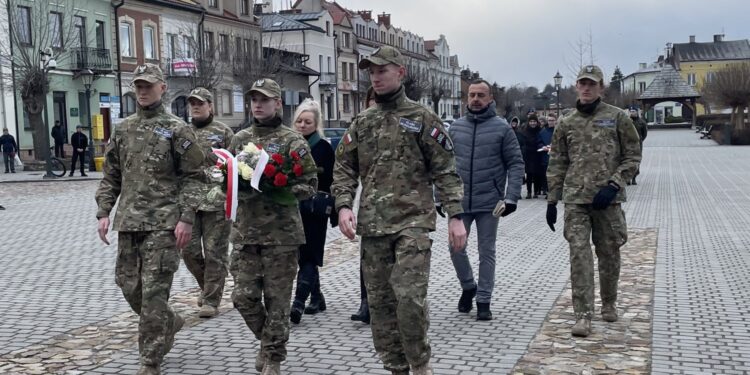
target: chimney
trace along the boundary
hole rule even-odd
[[[713,37],[713,41],[716,42],[723,42],[724,35],[722,34],[715,34]]]
[[[647,63],[639,63],[639,70],[643,70],[647,68]]]
[[[273,13],[273,5],[271,0],[264,0],[263,2],[254,4],[254,14],[256,15]]]
[[[690,35],[689,38],[689,42],[691,43],[695,43],[695,35]]]
[[[372,20],[371,11],[360,11],[356,12],[364,19],[362,20],[368,21]]]
[[[379,15],[378,16],[378,24],[383,24],[387,27],[390,27],[391,23],[390,22],[390,14],[383,13]]]

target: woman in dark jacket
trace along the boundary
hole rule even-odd
[[[296,291],[290,314],[290,320],[296,324],[300,323],[303,312],[307,314],[315,314],[326,310],[325,300],[321,292],[318,267],[322,267],[323,263],[325,242],[329,219],[333,206],[333,199],[329,192],[333,179],[333,168],[335,160],[335,154],[331,145],[324,139],[321,126],[322,120],[320,105],[315,101],[308,99],[301,104],[295,113],[293,124],[295,129],[301,133],[307,140],[310,146],[312,155],[318,168],[318,193],[310,199],[300,202],[300,208],[306,239],[306,244],[300,246],[299,255]],[[310,295],[310,304],[305,308],[305,302]]]
[[[545,151],[541,150],[545,145],[542,141],[540,134],[541,130],[537,116],[533,114],[528,117],[527,127],[524,131],[525,144],[523,151],[527,178],[526,182],[527,186],[527,199],[531,198],[532,187],[533,185],[533,197],[537,198],[542,191],[546,170],[544,162]]]

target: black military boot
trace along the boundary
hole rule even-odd
[[[370,319],[369,306],[366,298],[361,300],[361,304],[356,314],[351,315],[351,320],[356,321],[360,321],[368,324],[370,323]]]
[[[290,313],[290,321],[295,324],[299,324],[304,311],[305,310],[304,301],[300,301],[296,299],[295,299],[292,305]]]
[[[487,321],[492,320],[492,314],[490,310],[490,303],[483,303],[477,302],[477,315],[476,320],[479,321]]]
[[[467,313],[471,311],[473,306],[473,300],[476,295],[477,289],[476,285],[472,289],[464,290],[463,291],[458,303],[458,311],[462,313]]]
[[[304,313],[312,315],[325,311],[327,307],[326,306],[324,297],[320,289],[320,285],[318,280],[312,290],[310,300],[310,304],[304,309]]]

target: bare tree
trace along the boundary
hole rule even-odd
[[[266,47],[259,47],[260,51],[242,51],[236,55],[232,61],[232,73],[243,86],[243,91],[248,91],[256,80],[264,78],[271,78],[283,86],[284,75],[290,71],[294,66],[295,62],[290,53],[282,50],[279,42],[278,48]]]
[[[439,103],[442,98],[446,96],[450,92],[447,86],[447,82],[436,75],[438,74],[433,74],[430,80],[429,91],[429,95],[432,102],[434,112],[442,117],[442,115],[439,111]]]
[[[215,39],[210,41],[204,39],[202,35],[198,35],[198,30],[196,26],[188,23],[184,23],[179,26],[180,34],[185,35],[186,43],[176,53],[176,60],[183,61],[186,72],[185,77],[190,80],[190,88],[203,87],[210,90],[216,89],[224,77],[224,73],[229,67],[228,48],[226,52]]]
[[[424,70],[413,70],[407,69],[407,74],[403,81],[406,96],[415,101],[419,101],[431,88],[431,82],[428,73]]]
[[[4,0],[0,0],[0,6],[8,10],[7,19],[0,20],[0,34],[5,35],[0,40],[0,63],[12,68],[14,74],[3,76],[10,85],[14,85],[20,95],[31,129],[35,159],[44,160],[49,153],[49,134],[43,115],[47,95],[50,90],[49,71],[54,69],[63,70],[70,58],[71,48],[76,47],[80,39],[74,24],[74,16],[80,15],[76,0],[69,0],[54,6],[48,1]],[[48,62],[54,59],[56,67]]]
[[[581,37],[574,42],[569,43],[570,49],[570,56],[566,56],[564,60],[569,73],[572,77],[576,77],[583,67],[587,65],[595,65],[595,56],[593,50],[593,35],[590,29],[586,38]]]
[[[745,119],[745,111],[750,103],[750,63],[747,62],[739,64],[733,64],[714,73],[713,78],[703,86],[708,101],[719,105],[726,106],[731,108],[731,122],[733,126],[733,132],[737,133],[741,133],[745,131],[747,127]]]

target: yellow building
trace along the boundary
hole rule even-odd
[[[673,64],[685,81],[692,86],[701,94],[705,83],[710,81],[715,72],[732,64],[750,61],[750,40],[723,41],[724,35],[713,35],[713,42],[696,42],[695,36],[690,36],[689,43],[678,43],[673,45],[670,58]],[[704,106],[698,103],[697,108],[697,115],[706,114]]]

